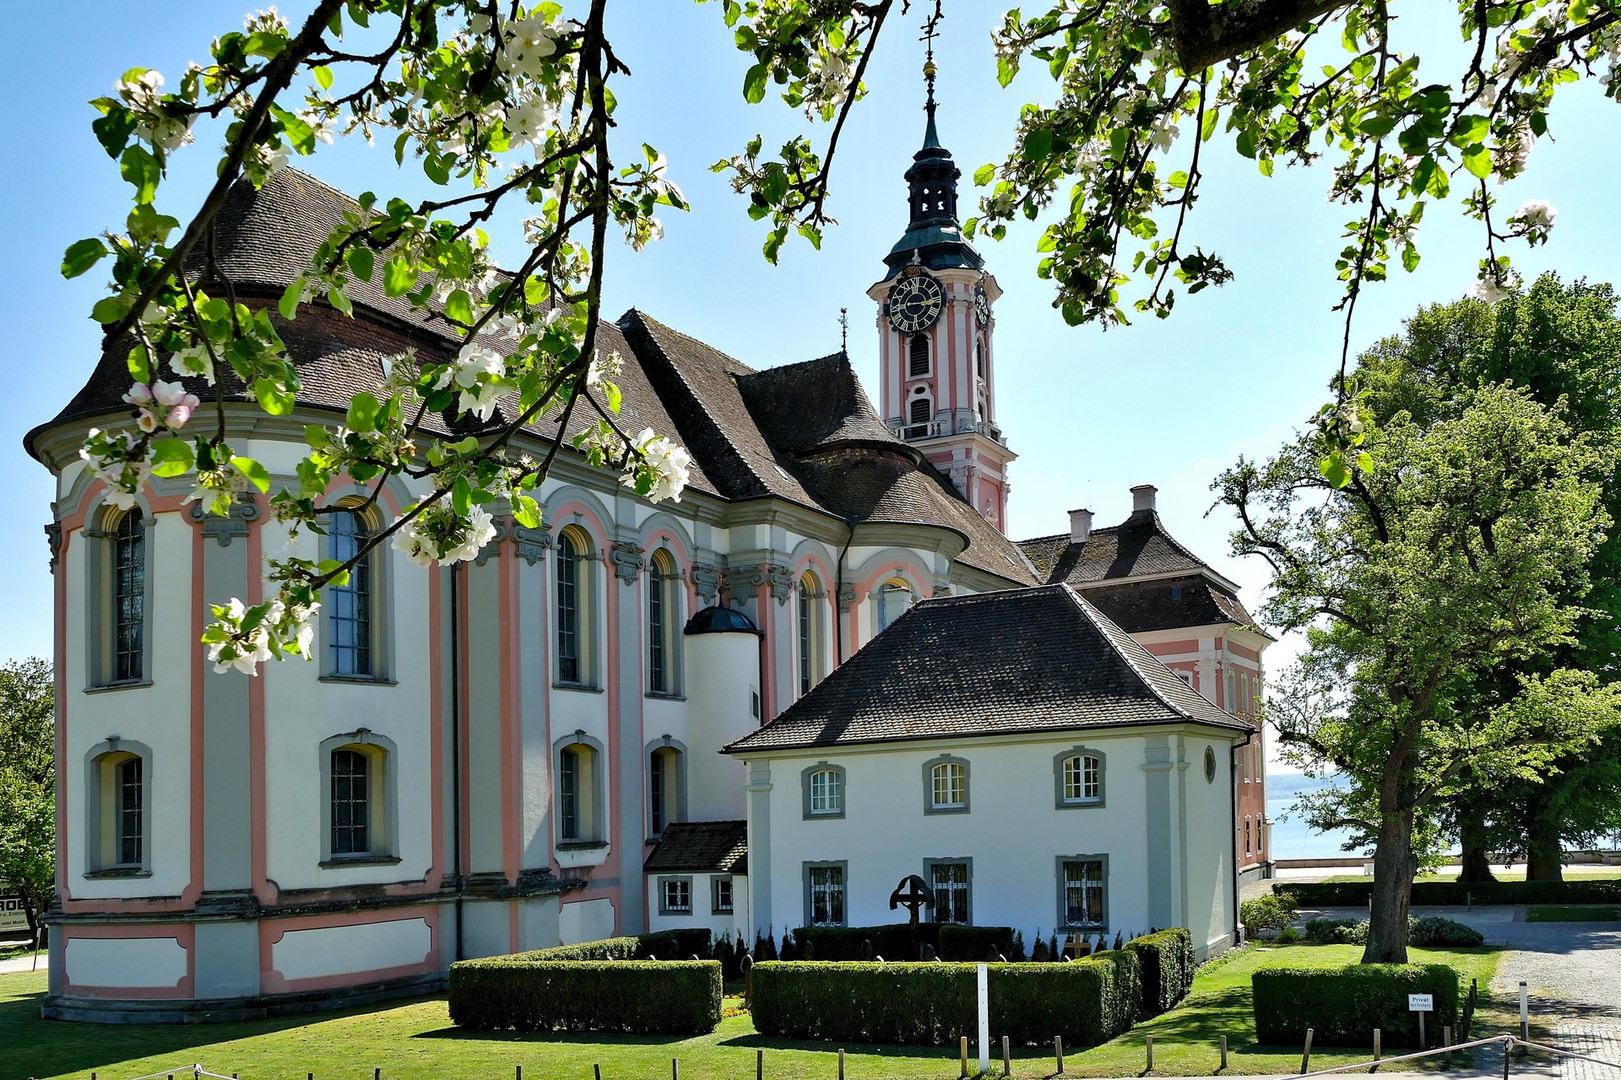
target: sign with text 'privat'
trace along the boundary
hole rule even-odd
[[[1434,1010],[1433,994],[1408,994],[1409,1011],[1424,1012],[1430,1012]]]

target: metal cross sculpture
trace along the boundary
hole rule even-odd
[[[889,908],[893,910],[903,905],[909,910],[909,926],[914,929],[919,925],[919,912],[922,906],[934,904],[934,894],[929,885],[919,875],[910,875],[901,880],[889,899]]]

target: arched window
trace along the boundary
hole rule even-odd
[[[803,817],[808,818],[842,818],[845,814],[845,771],[843,767],[822,761],[803,770],[801,774],[803,803]]]
[[[899,579],[891,579],[883,584],[877,592],[875,613],[876,628],[875,633],[884,631],[911,606],[915,599],[914,595],[909,584]]]
[[[592,631],[590,605],[592,596],[591,549],[589,540],[579,528],[569,527],[560,532],[557,545],[556,601],[555,624],[557,663],[557,681],[562,684],[583,686],[591,683],[592,676],[590,644]]]
[[[140,680],[144,674],[145,578],[146,560],[145,529],[139,509],[124,513],[118,520],[112,539],[112,651],[111,680],[117,682]]]
[[[649,835],[656,837],[661,835],[670,823],[684,820],[684,797],[683,756],[679,748],[667,744],[653,749],[648,755],[648,787]]]
[[[375,556],[374,551],[351,567],[347,583],[328,587],[326,600],[328,645],[326,669],[329,675],[366,678],[378,675],[374,637],[376,623]],[[333,515],[328,527],[327,558],[344,563],[354,557],[370,538],[369,524],[359,513],[341,512]]]
[[[601,841],[602,819],[601,755],[598,748],[577,735],[559,747],[556,761],[557,836],[561,843],[589,844]]]
[[[1244,820],[1244,853],[1246,857],[1251,856],[1253,851],[1252,836],[1252,821],[1250,817],[1246,816]]]
[[[1104,759],[1101,753],[1081,747],[1077,747],[1059,754],[1056,763],[1057,802],[1059,807],[1101,805],[1104,797]]]
[[[912,337],[909,344],[909,358],[908,369],[909,377],[919,377],[928,375],[930,368],[930,352],[928,336],[924,334],[919,334]]]
[[[984,337],[981,337],[976,340],[976,370],[978,378],[982,380],[986,379],[986,350]]]
[[[967,812],[969,808],[969,776],[968,763],[960,758],[945,755],[924,764],[924,776],[926,789],[925,813],[958,813]]]
[[[365,728],[324,739],[318,749],[325,800],[322,807],[321,865],[328,869],[355,862],[398,862],[395,763],[395,746],[390,739]]]
[[[679,597],[679,574],[673,558],[667,550],[659,549],[650,558],[648,600],[648,690],[656,694],[678,694],[677,663],[677,628],[680,624]]]
[[[819,581],[814,573],[806,572],[799,581],[798,596],[797,629],[799,695],[807,694],[821,674],[820,653],[821,632],[819,603],[822,594]]]
[[[908,420],[911,425],[926,425],[932,417],[932,402],[927,396],[918,396],[911,399],[909,403],[909,411]]]
[[[86,806],[89,841],[87,848],[86,872],[93,875],[117,876],[144,873],[149,864],[148,824],[146,790],[150,778],[146,746],[119,739],[111,739],[93,748],[88,759]]]

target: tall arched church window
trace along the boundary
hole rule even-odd
[[[375,593],[374,552],[350,568],[347,583],[330,586],[327,591],[328,631],[327,672],[338,676],[369,677],[377,674],[374,644],[375,616]],[[344,563],[354,557],[370,538],[368,523],[357,513],[336,513],[328,526],[328,558]]]
[[[649,689],[652,693],[673,694],[678,692],[677,665],[678,636],[675,631],[680,622],[679,601],[679,574],[673,558],[667,550],[660,549],[654,552],[650,560],[648,606]]]
[[[985,341],[982,336],[981,338],[976,339],[976,368],[977,376],[982,380],[986,378],[986,350]]]
[[[561,746],[557,752],[556,816],[558,841],[564,843],[586,844],[598,842],[601,836],[602,804],[600,754],[597,747],[576,736],[576,740]]]
[[[801,696],[808,692],[820,676],[820,627],[818,602],[821,592],[819,581],[813,573],[808,572],[800,579],[798,593],[798,614],[797,627],[799,692]]]
[[[144,674],[145,576],[145,529],[139,509],[123,513],[118,520],[112,543],[112,644],[113,662],[110,673],[114,682],[140,680]]]
[[[919,334],[910,338],[908,371],[910,377],[926,376],[930,369],[930,353],[928,336],[924,334]]]
[[[591,549],[590,541],[580,529],[572,526],[562,530],[558,537],[556,561],[555,626],[557,663],[556,680],[562,684],[583,686],[592,683],[591,644],[592,627],[591,608],[593,592]]]
[[[371,854],[372,778],[370,757],[357,749],[344,748],[333,751],[331,763],[331,855],[336,856]]]
[[[876,632],[883,632],[911,606],[915,598],[910,586],[904,580],[892,579],[883,584],[878,591],[876,609]]]
[[[681,792],[683,781],[682,770],[683,762],[680,749],[672,746],[660,746],[651,751],[648,760],[648,799],[650,836],[660,836],[671,822],[683,820]]]

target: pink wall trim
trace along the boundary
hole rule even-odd
[[[317,915],[259,923],[261,965],[260,982],[263,993],[284,993],[335,988],[426,973],[438,970],[441,906],[437,905],[391,909],[385,913],[359,912]],[[301,979],[288,979],[270,965],[274,945],[290,931],[364,925],[419,918],[426,922],[430,931],[430,944],[423,961],[386,968]]]
[[[161,925],[143,924],[131,925],[125,924],[53,928],[53,933],[63,933],[64,945],[74,939],[117,939],[122,940],[156,938],[174,939],[187,953],[187,973],[171,987],[106,987],[72,982],[65,970],[63,974],[63,988],[66,995],[134,1000],[160,1000],[189,998],[194,996],[195,958],[194,927],[190,924]]]
[[[443,618],[442,574],[433,572],[428,575],[430,695],[429,713],[430,735],[430,820],[432,861],[424,883],[428,891],[437,891],[445,877],[445,849],[443,805],[444,743],[443,687],[444,666],[441,622]]]
[[[521,871],[522,786],[521,691],[519,680],[520,650],[518,587],[515,543],[503,542],[498,546],[499,624],[503,629],[500,690],[503,804],[503,872],[509,882],[516,883]],[[512,933],[516,934],[515,913]]]
[[[278,887],[267,878],[267,808],[265,674],[259,675],[250,679],[248,709],[250,755],[251,873],[254,893],[264,905],[276,903]],[[264,601],[263,558],[263,524],[268,518],[261,503],[261,516],[249,524],[247,539],[248,581],[246,602],[250,607]]]
[[[469,681],[464,675],[469,669],[469,620],[468,605],[465,601],[458,605],[456,614],[457,654],[453,661],[464,676],[458,680],[457,697],[457,727],[452,736],[457,740],[460,767],[459,802],[456,812],[459,828],[459,865],[454,869],[457,875],[467,875],[471,856],[470,827],[470,791],[471,787],[469,731]],[[451,568],[453,589],[460,586],[461,596],[466,597],[466,564],[458,563]]]
[[[756,590],[756,609],[760,614],[758,623],[763,635],[760,653],[762,707],[762,721],[767,722],[777,715],[776,666],[774,662],[777,614],[766,575],[762,573],[761,583]]]
[[[190,667],[189,674],[190,693],[189,726],[190,773],[188,781],[192,809],[188,833],[190,880],[181,897],[186,907],[194,906],[201,894],[204,884],[204,838],[203,817],[199,809],[204,805],[204,682],[208,668],[205,652],[200,640],[209,617],[209,604],[205,594],[203,521],[193,523],[191,539],[192,594],[191,598],[192,618],[191,634],[194,647],[188,651]]]
[[[1196,639],[1162,642],[1144,643],[1144,648],[1152,654],[1158,656],[1197,652],[1200,646]]]

